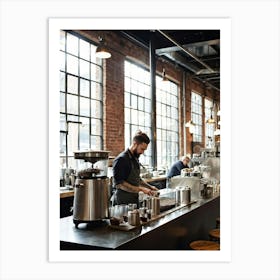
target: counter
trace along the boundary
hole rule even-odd
[[[215,227],[216,218],[220,216],[220,197],[216,196],[209,199],[198,199],[196,203],[184,207],[176,210],[156,220],[136,228],[130,231],[122,231],[110,228],[108,224],[108,220],[104,220],[102,224],[94,227],[89,227],[85,224],[80,224],[78,230],[74,225],[72,216],[66,217],[60,219],[60,249],[63,250],[152,250],[175,250],[188,249],[188,244],[192,241],[198,239],[208,239],[208,231]]]
[[[60,190],[60,198],[73,197],[74,195],[74,190]]]

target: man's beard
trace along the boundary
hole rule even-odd
[[[140,156],[141,155],[136,152],[138,151],[133,151],[133,153],[134,157],[139,158]]]

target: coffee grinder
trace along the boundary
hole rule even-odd
[[[109,200],[109,179],[107,176],[109,152],[107,151],[85,150],[87,151],[80,151],[74,152],[74,158],[78,160],[83,160],[84,162],[77,172],[77,177],[75,181],[74,188],[73,221],[76,227],[81,223],[99,224],[103,219],[108,218]]]

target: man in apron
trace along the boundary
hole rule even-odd
[[[150,141],[149,137],[145,133],[138,131],[133,138],[133,142],[129,148],[121,153],[117,156],[113,163],[113,170],[114,184],[116,191],[114,195],[113,204],[125,204],[134,203],[138,206],[138,194],[141,190],[144,194],[152,195],[158,190],[156,187],[150,185],[144,181],[140,177],[140,169],[139,156],[144,153],[147,148]]]

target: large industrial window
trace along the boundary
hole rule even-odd
[[[73,33],[62,31],[60,33],[60,56],[61,60],[60,67],[60,164],[62,168],[77,168],[73,155],[73,151],[80,149],[102,149],[103,145],[102,125],[103,111],[102,82],[102,60],[95,57],[95,52],[96,46],[85,39],[79,37]]]
[[[211,149],[214,143],[214,137],[215,123],[207,123],[206,121],[210,119],[212,115],[212,117],[214,117],[213,102],[212,100],[205,98],[204,100],[205,108],[204,106],[205,116],[205,146]]]
[[[202,142],[202,96],[194,92],[192,92],[191,95],[191,111],[192,121],[194,122],[195,126],[193,136],[193,141],[196,142]]]
[[[157,136],[157,159],[158,167],[170,167],[174,162],[178,160],[179,152],[179,147],[178,145],[179,141],[178,104],[178,86],[174,82],[168,81],[163,83],[161,77],[157,76],[156,81],[156,104]]]
[[[162,84],[161,79],[158,75],[156,78],[156,96],[157,142],[157,161],[158,167],[166,167],[171,165],[174,161],[178,160],[179,141],[178,106],[178,86],[174,83],[170,81]],[[139,129],[145,132],[150,136],[152,135],[151,126],[151,102],[150,79],[150,72],[143,68],[129,61],[125,61],[125,145],[128,147],[135,132]],[[141,163],[148,166],[152,166],[150,144],[143,157],[140,157]]]
[[[151,136],[151,103],[150,80],[150,75],[148,71],[141,67],[129,61],[125,61],[125,143],[126,147],[130,146],[133,136],[139,129]],[[151,158],[151,146],[150,144],[145,152],[140,158],[140,162],[144,165],[151,166],[152,163]]]

